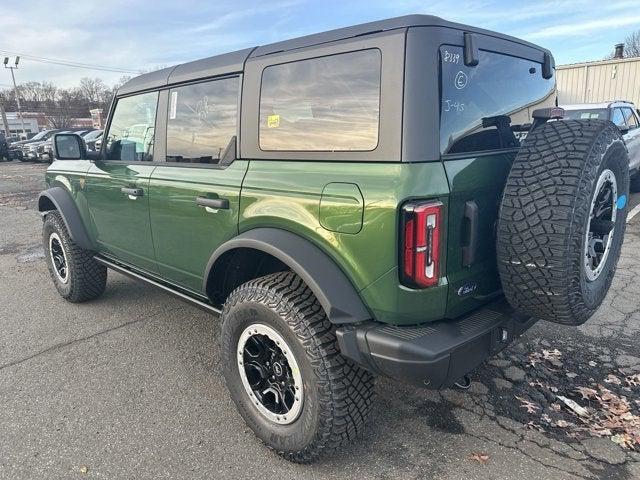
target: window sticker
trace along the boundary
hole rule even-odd
[[[177,111],[177,106],[178,92],[176,91],[172,91],[171,94],[170,108],[170,112],[169,119],[172,120],[176,119]]]
[[[280,115],[275,114],[273,115],[269,115],[267,118],[267,124],[268,128],[278,128],[280,124]]]

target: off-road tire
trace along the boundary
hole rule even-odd
[[[497,230],[497,260],[504,294],[511,305],[521,313],[537,318],[568,325],[580,325],[590,317],[602,302],[611,284],[621,250],[627,213],[626,200],[629,191],[628,152],[618,129],[609,121],[566,120],[548,123],[529,133],[514,162],[507,180],[500,209]],[[588,279],[584,264],[586,239],[593,198],[598,180],[606,168],[615,174],[618,200],[611,248],[598,277],[592,281]]]
[[[309,463],[324,454],[343,446],[354,439],[363,427],[373,405],[373,376],[340,354],[333,327],[312,292],[296,274],[289,272],[279,272],[247,282],[232,292],[223,306],[221,341],[224,377],[232,399],[244,420],[262,442],[288,460],[299,463]],[[268,326],[278,332],[290,347],[299,367],[304,385],[302,410],[295,421],[287,425],[278,424],[266,418],[254,404],[241,381],[237,353],[239,339],[246,327],[257,322]]]
[[[95,261],[93,253],[80,247],[73,241],[59,212],[51,211],[46,214],[43,227],[43,244],[47,266],[55,286],[61,296],[69,302],[78,303],[94,299],[101,295],[105,291],[107,276],[107,268]],[[59,238],[66,258],[67,272],[67,281],[63,282],[56,273],[50,249],[50,238],[54,233]]]
[[[630,191],[636,193],[640,192],[640,172],[636,172],[630,179]]]

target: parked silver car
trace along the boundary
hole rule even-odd
[[[640,191],[640,112],[632,102],[624,101],[612,101],[610,102],[563,105],[561,106],[565,111],[564,119],[593,119],[610,120],[619,127],[622,133],[629,152],[631,181],[631,190],[636,192]]]

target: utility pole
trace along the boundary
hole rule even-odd
[[[23,116],[22,115],[20,102],[15,79],[14,70],[18,68],[19,61],[21,56],[15,56],[15,62],[14,66],[8,66],[9,61],[9,57],[4,57],[4,68],[10,68],[13,82],[16,101],[17,103],[18,113],[21,123],[23,135],[26,137],[26,133]]]
[[[3,125],[3,129],[5,133],[5,137],[8,139],[10,136],[10,131],[5,111],[4,106],[0,104],[0,118],[2,119]]]

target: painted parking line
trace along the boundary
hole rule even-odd
[[[627,223],[631,223],[630,222],[633,218],[634,217],[640,213],[640,204],[637,204],[628,214],[627,219]]]

